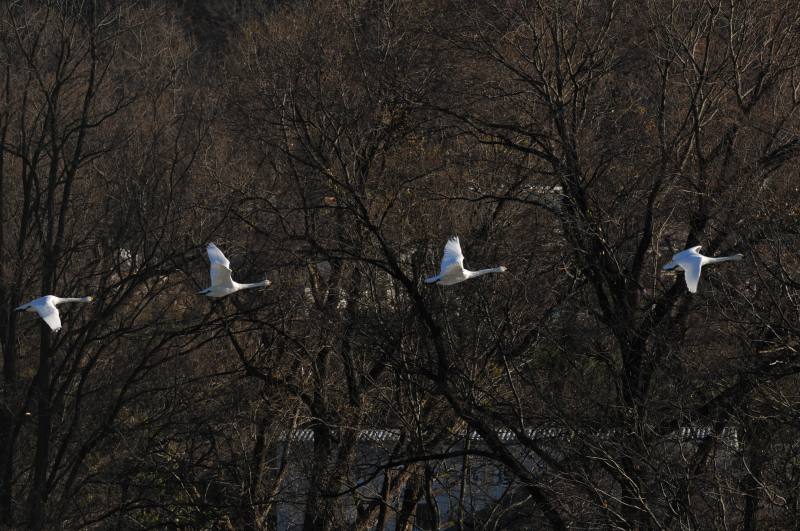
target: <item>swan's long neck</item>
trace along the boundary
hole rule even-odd
[[[743,259],[743,254],[737,254],[732,256],[720,257],[706,257],[703,261],[704,265],[729,261],[739,261]]]
[[[466,271],[468,278],[472,278],[491,273],[500,273],[506,271],[506,268],[502,266],[498,267],[486,269],[483,269],[475,271]]]
[[[57,298],[56,303],[57,304],[69,302],[78,302],[87,303],[92,301],[94,297],[88,296],[87,297],[73,298]]]
[[[239,283],[235,283],[235,287],[239,290],[244,289],[250,289],[266,287],[270,284],[271,281],[265,280],[259,282],[243,284]]]

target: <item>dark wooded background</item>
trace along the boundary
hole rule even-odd
[[[4,2],[0,20],[0,328],[3,373],[0,400],[0,527],[123,529],[190,528],[270,529],[298,524],[308,529],[513,528],[789,528],[800,519],[798,423],[799,200],[800,4],[786,0],[640,1],[417,0],[110,2]],[[204,244],[213,240],[230,257],[237,281],[273,280],[272,287],[213,302],[195,293],[209,284]],[[457,233],[471,269],[505,265],[509,271],[446,288],[426,286],[420,280],[437,272],[444,241]],[[681,275],[659,271],[675,252],[698,243],[708,255],[744,253],[745,261],[706,268],[697,295],[688,294]],[[10,310],[44,293],[96,297],[96,303],[62,308],[63,331],[54,335],[34,316]],[[492,468],[494,495],[474,505],[476,464]],[[451,481],[449,507],[442,506],[444,482]]]

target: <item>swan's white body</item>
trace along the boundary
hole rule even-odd
[[[684,278],[689,291],[696,294],[701,272],[701,270],[704,265],[728,261],[740,261],[743,257],[742,253],[730,256],[713,258],[705,256],[699,253],[701,246],[696,246],[677,253],[672,257],[672,261],[662,266],[663,271],[678,268],[684,271]]]
[[[36,312],[46,323],[55,332],[61,329],[61,322],[59,313],[56,305],[67,302],[80,302],[87,303],[92,301],[93,297],[90,296],[78,298],[63,298],[51,295],[46,295],[15,308],[15,311],[23,311]]]
[[[231,276],[232,272],[229,261],[214,243],[209,243],[206,250],[210,261],[210,267],[211,287],[204,289],[198,293],[214,298],[221,298],[241,290],[265,287],[269,286],[271,282],[267,280],[259,282],[247,284],[241,284],[233,281]]]
[[[498,273],[506,271],[505,266],[475,271],[466,270],[463,266],[464,257],[460,245],[459,237],[453,237],[448,240],[445,246],[439,274],[435,276],[425,279],[425,283],[436,283],[442,285],[451,285],[462,282],[469,279],[490,273]]]

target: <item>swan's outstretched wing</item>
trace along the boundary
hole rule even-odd
[[[232,271],[227,267],[219,263],[212,263],[210,269],[211,283],[213,287],[233,287],[233,282],[231,277]]]
[[[458,237],[451,237],[445,245],[441,266],[440,275],[444,275],[453,268],[456,267],[460,270],[463,270],[463,264],[464,258]]]
[[[689,291],[696,294],[701,273],[702,264],[700,260],[693,260],[691,261],[685,261],[680,265],[684,270],[684,278]]]
[[[209,260],[212,265],[216,264],[220,264],[226,268],[230,268],[230,264],[229,260],[225,257],[221,250],[213,243],[209,243],[207,246],[207,252]]]
[[[36,304],[34,307],[39,315],[48,325],[54,332],[62,328],[59,312],[53,304],[45,304]]]

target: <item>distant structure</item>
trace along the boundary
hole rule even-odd
[[[467,515],[465,523],[469,529],[480,529],[491,523],[490,527],[500,529],[524,529],[512,526],[509,522],[519,522],[529,510],[520,484],[494,460],[478,455],[463,456],[467,438],[465,432],[455,444],[451,438],[446,447],[427,449],[432,453],[451,454],[455,456],[434,459],[435,481],[434,497],[435,511],[424,500],[417,503],[414,529],[458,529],[456,521],[459,514]],[[385,465],[391,461],[393,443],[401,442],[402,430],[394,428],[367,428],[357,432],[356,477],[350,478],[360,496],[344,497],[348,518],[354,521],[362,508],[353,499],[369,499],[380,495],[387,469]],[[283,445],[290,445],[288,471],[282,487],[277,510],[277,526],[280,531],[300,531],[303,524],[304,493],[308,491],[308,480],[302,460],[297,456],[307,454],[314,441],[314,430],[298,429],[281,433],[277,439]],[[664,452],[670,452],[688,445],[696,446],[708,439],[718,437],[721,449],[715,457],[720,467],[730,467],[740,446],[737,427],[726,427],[717,435],[712,426],[684,426],[664,438]],[[541,450],[554,454],[564,453],[561,449],[565,442],[597,441],[597,445],[613,445],[624,433],[611,430],[588,437],[574,431],[558,427],[541,427],[524,430],[525,435],[537,443]],[[548,465],[531,449],[519,444],[513,430],[500,429],[495,432],[514,454],[532,470],[544,471]],[[481,437],[474,431],[469,433],[470,449],[485,450]],[[391,502],[393,514],[398,512],[403,498],[402,493]],[[390,521],[386,529],[395,530],[395,521]],[[439,521],[433,521],[436,514]]]

